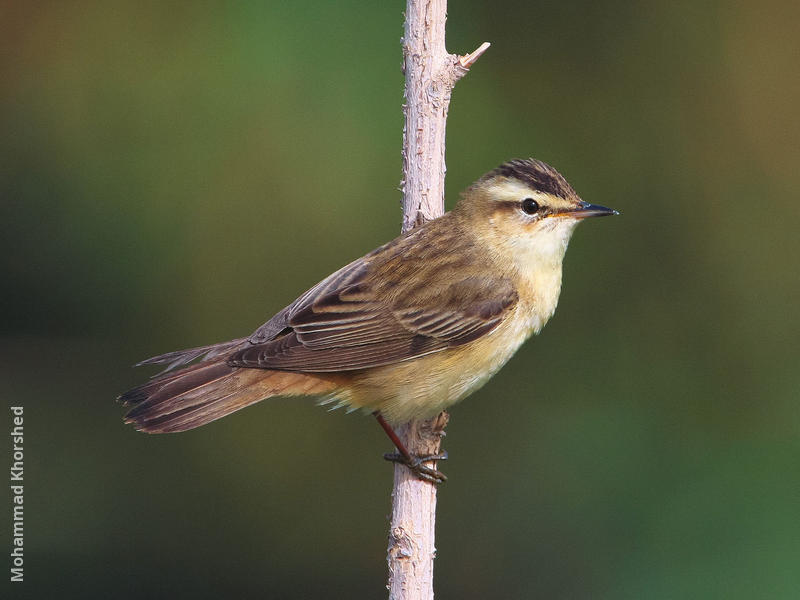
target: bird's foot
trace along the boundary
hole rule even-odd
[[[446,475],[434,468],[425,465],[424,463],[429,461],[444,460],[448,459],[448,453],[445,451],[441,453],[429,455],[408,457],[400,453],[387,453],[383,455],[385,460],[402,464],[414,472],[417,477],[422,480],[434,484],[439,484],[444,483],[447,479]]]

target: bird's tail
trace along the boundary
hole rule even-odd
[[[126,423],[132,423],[138,430],[150,433],[177,432],[195,428],[220,418],[269,397],[303,395],[327,395],[335,392],[341,377],[331,374],[310,374],[259,369],[231,367],[223,359],[195,364],[173,372],[166,372],[147,383],[122,394],[118,399],[124,404],[132,407],[125,417]]]

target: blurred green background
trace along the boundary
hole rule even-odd
[[[147,436],[123,425],[115,396],[153,373],[129,365],[155,353],[243,336],[329,272],[397,235],[400,223],[401,49],[403,3],[321,2],[267,3],[49,2],[0,4],[0,276],[3,282],[0,363],[5,404],[26,406],[25,584],[11,587],[14,597],[383,598],[391,468],[379,457],[390,445],[372,419],[319,409],[310,401],[272,400],[198,430],[174,436]],[[494,45],[455,90],[448,125],[448,206],[471,181],[508,158],[535,156],[556,166],[587,201],[616,207],[624,216],[581,225],[567,254],[561,303],[554,320],[481,391],[453,409],[447,440],[449,481],[439,493],[436,588],[441,598],[800,598],[800,340],[798,255],[800,163],[800,4],[787,0],[755,2],[507,2],[451,2],[448,26],[449,51],[466,53],[486,39]],[[0,523],[7,554],[10,518],[7,510]]]

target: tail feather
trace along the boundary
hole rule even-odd
[[[203,425],[269,397],[284,395],[319,395],[332,393],[340,383],[341,376],[330,374],[310,374],[232,367],[222,360],[193,365],[167,375],[163,375],[139,387],[122,394],[119,399],[127,405],[134,406],[125,417],[125,422],[133,424],[138,430],[150,433],[162,433],[183,431]]]
[[[191,362],[199,358],[203,362],[212,360],[220,356],[229,354],[235,349],[247,342],[245,338],[241,338],[226,342],[169,352],[164,354],[152,357],[139,362],[136,366],[155,364],[167,364],[162,374],[171,371],[177,367]]]
[[[198,363],[177,371],[169,372],[163,372],[154,376],[150,381],[137,387],[123,393],[117,398],[123,405],[127,406],[141,403],[142,401],[146,400],[160,390],[166,388],[169,384],[185,378],[190,372],[201,370],[208,367],[208,363]]]
[[[173,412],[180,408],[190,407],[203,401],[203,397],[211,392],[227,395],[227,391],[213,384],[219,384],[222,379],[227,377],[235,370],[224,363],[214,363],[181,375],[175,378],[159,387],[153,389],[128,412],[126,419],[134,421],[140,417],[145,417],[150,419]]]

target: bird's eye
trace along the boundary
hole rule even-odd
[[[537,202],[532,198],[526,198],[521,202],[521,207],[524,212],[529,215],[533,215],[539,210],[539,206]]]

